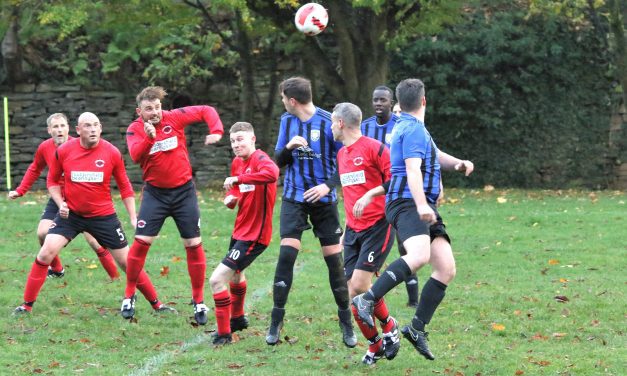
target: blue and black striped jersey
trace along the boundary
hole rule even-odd
[[[304,123],[296,116],[285,112],[281,118],[279,132],[275,151],[280,153],[294,136],[301,136],[307,140],[308,146],[292,149],[292,162],[286,166],[284,182],[283,197],[298,202],[304,202],[303,195],[305,191],[328,180],[336,171],[337,166],[336,157],[338,150],[343,146],[341,142],[334,141],[331,129],[331,114],[327,111],[316,107],[316,113]],[[329,194],[320,200],[321,203],[329,203],[337,201],[336,190],[332,189]]]
[[[387,123],[382,125],[377,123],[377,117],[373,116],[365,120],[361,124],[361,130],[363,135],[371,138],[375,139],[384,144],[389,148],[392,132],[395,125],[399,118],[393,113],[391,117]]]
[[[421,168],[423,179],[423,187],[426,198],[429,203],[436,204],[440,189],[440,165],[438,159],[438,149],[429,133],[422,122],[407,113],[402,113],[394,128],[390,145],[391,153],[391,170],[392,176],[390,186],[386,196],[386,202],[402,198],[413,198],[407,183],[407,174],[405,160],[409,158],[418,158],[422,159]]]

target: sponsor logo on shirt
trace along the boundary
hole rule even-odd
[[[365,175],[364,171],[362,169],[361,171],[357,171],[348,173],[340,174],[341,185],[344,187],[344,186],[348,186],[360,184],[364,184],[366,182]]]
[[[316,153],[315,151],[307,146],[301,146],[296,149],[297,153],[296,157],[300,160],[311,160],[317,158],[321,158],[321,154]]]
[[[311,130],[310,135],[311,140],[314,141],[314,142],[319,140],[320,138],[320,130]]]
[[[103,182],[104,178],[104,172],[84,171],[71,171],[71,176],[70,178],[72,182],[82,182],[95,183],[99,183]]]
[[[162,130],[163,133],[165,134],[169,134],[171,133],[173,129],[170,125],[166,125]]]
[[[95,163],[96,167],[102,168],[103,166],[104,168],[105,162],[105,161],[100,159],[98,160],[96,160]]]
[[[175,136],[159,141],[155,142],[152,147],[149,154],[153,154],[174,149],[178,146],[178,140],[176,136]]]
[[[240,192],[243,193],[250,192],[255,190],[255,185],[245,184],[240,184],[239,187]]]
[[[353,159],[353,162],[355,166],[359,166],[363,164],[363,158],[361,157],[357,157]]]

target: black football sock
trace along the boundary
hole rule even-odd
[[[363,295],[366,300],[374,301],[381,298],[389,291],[399,284],[406,280],[409,275],[411,275],[411,271],[404,259],[400,258],[388,266],[388,267],[380,276],[373,285],[368,292]]]
[[[418,279],[416,274],[412,274],[405,281],[408,298],[409,303],[417,303],[418,301]]]
[[[328,268],[330,286],[337,305],[340,310],[348,310],[349,306],[349,297],[346,279],[344,272],[342,256],[343,255],[340,253],[335,254],[324,257],[326,263]]]
[[[287,301],[289,292],[292,284],[294,265],[299,251],[294,247],[282,245],[280,248],[280,253],[275,272],[273,288],[273,295],[274,307],[283,309]]]
[[[425,284],[422,291],[418,307],[417,307],[415,315],[412,320],[412,328],[419,330],[424,331],[425,327],[430,321],[437,308],[445,296],[445,292],[447,285],[433,278],[430,278]]]

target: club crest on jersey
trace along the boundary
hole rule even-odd
[[[389,145],[391,141],[392,137],[392,133],[387,133],[385,136],[385,143]]]
[[[139,220],[137,223],[137,227],[140,228],[144,228],[146,225],[146,221],[144,220]]]
[[[361,157],[357,157],[353,159],[353,162],[355,166],[359,166],[363,164],[363,158]]]
[[[311,130],[310,135],[311,140],[314,141],[318,141],[320,138],[320,130]]]
[[[251,172],[251,168],[250,167],[246,169],[245,172],[246,174],[250,174]]]
[[[103,166],[104,168],[105,162],[105,161],[100,159],[98,160],[96,160],[95,163],[96,167],[102,168]]]
[[[169,134],[171,133],[173,129],[170,125],[166,125],[162,130],[163,133],[165,134]]]

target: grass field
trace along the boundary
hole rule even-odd
[[[137,299],[137,323],[129,323],[117,315],[124,287],[123,281],[109,282],[96,257],[81,237],[70,243],[60,256],[66,265],[66,278],[46,282],[32,313],[29,317],[13,318],[12,311],[21,301],[27,273],[38,250],[35,228],[47,196],[33,193],[14,202],[0,197],[0,315],[2,343],[0,374],[41,373],[45,374],[134,375],[207,374],[358,374],[375,372],[392,375],[627,375],[626,307],[627,195],[623,192],[463,190],[449,189],[441,211],[452,237],[458,273],[428,330],[435,362],[425,360],[404,340],[398,357],[392,361],[381,360],[372,368],[360,364],[367,343],[361,336],[357,348],[349,350],[342,345],[332,296],[328,286],[326,267],[315,239],[308,233],[297,262],[293,287],[288,303],[282,343],[275,347],[266,346],[264,338],[272,305],[271,286],[278,249],[278,224],[275,220],[275,241],[246,272],[248,277],[247,310],[252,326],[237,337],[238,342],[216,349],[210,346],[209,332],[216,327],[212,309],[207,327],[193,326],[185,253],[173,223],[169,220],[148,255],[147,269],[162,299],[180,310],[178,316],[154,316],[143,298]],[[208,276],[225,254],[235,213],[222,207],[219,192],[203,191],[201,204],[203,241],[208,261]],[[405,287],[399,286],[386,297],[391,312],[403,325],[410,321],[414,311],[406,307]],[[428,267],[418,273],[421,285],[430,272]],[[206,303],[213,308],[210,291],[206,288]],[[395,248],[388,262],[398,257]],[[120,217],[127,218],[119,205]]]

